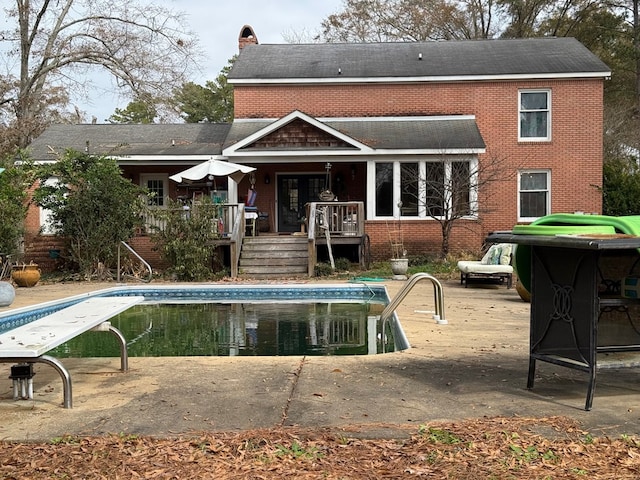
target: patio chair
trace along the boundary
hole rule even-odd
[[[256,236],[258,232],[257,225],[257,221],[259,216],[257,206],[256,208],[255,203],[257,196],[257,191],[253,188],[249,188],[247,195],[244,209],[245,217],[245,231],[248,230],[251,236]]]
[[[512,284],[513,268],[511,264],[513,247],[511,244],[493,244],[480,261],[459,261],[457,266],[461,273],[460,282],[467,288],[470,279],[493,280],[498,280],[501,284],[506,280],[507,288],[511,288]]]

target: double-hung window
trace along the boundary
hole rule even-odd
[[[462,160],[404,162],[385,162],[375,163],[375,217],[449,218],[474,215],[476,199],[474,174],[477,163],[476,159]]]
[[[548,90],[523,90],[519,92],[519,141],[549,141],[551,138],[551,92]]]
[[[525,170],[518,173],[518,204],[519,221],[532,221],[550,213],[550,170]]]

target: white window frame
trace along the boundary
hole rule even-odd
[[[40,235],[55,235],[59,233],[59,229],[53,225],[50,218],[52,211],[43,207],[39,207],[39,221],[40,229],[39,231]],[[45,186],[57,186],[59,183],[59,177],[51,177],[46,179],[44,183]]]
[[[167,203],[166,199],[169,197],[168,192],[169,183],[168,182],[168,174],[156,174],[151,173],[147,174],[141,174],[140,179],[140,184],[142,188],[147,189],[147,182],[151,180],[155,180],[162,181],[163,183],[164,198],[161,206],[155,205],[149,205],[149,208],[156,209],[162,209],[167,208]]]
[[[550,89],[524,89],[518,91],[518,142],[539,142],[543,141],[546,142],[551,141],[552,123],[552,98]],[[530,137],[522,135],[522,123],[521,118],[522,114],[529,112],[547,112],[547,129],[546,136],[538,137]],[[528,93],[545,93],[547,96],[547,109],[529,110],[522,110],[522,95]]]
[[[524,190],[527,192],[538,192],[542,191],[546,192],[546,202],[545,209],[546,211],[544,215],[547,215],[551,213],[551,169],[527,169],[525,170],[518,170],[518,175],[517,207],[518,221],[521,222],[531,222],[542,217],[527,217],[521,216],[521,202],[520,200],[522,191],[521,184],[522,176],[526,174],[535,173],[544,173],[547,177],[547,188],[544,190]]]
[[[478,157],[449,156],[444,159],[440,158],[432,160],[418,160],[414,159],[398,160],[389,159],[369,160],[367,170],[368,175],[367,202],[367,218],[373,219],[386,220],[393,218],[399,218],[403,220],[430,219],[435,218],[427,214],[427,209],[425,204],[426,196],[426,190],[424,186],[424,182],[420,182],[418,196],[420,197],[417,216],[400,216],[401,181],[400,168],[400,163],[417,163],[420,178],[425,178],[427,163],[445,163],[445,176],[450,175],[453,162],[468,162],[470,170],[470,214],[462,218],[477,219],[478,205],[478,194],[477,190],[478,180]],[[393,216],[376,216],[376,163],[393,163]],[[445,209],[451,208],[450,203]]]

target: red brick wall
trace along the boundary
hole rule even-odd
[[[488,150],[479,160],[486,163],[495,157],[504,163],[504,180],[487,186],[480,192],[481,218],[476,221],[459,221],[454,228],[451,240],[451,251],[478,250],[488,231],[511,229],[517,221],[517,169],[551,169],[551,212],[601,212],[602,200],[598,188],[602,183],[602,80],[558,80],[552,81],[468,82],[434,84],[376,85],[235,86],[235,118],[278,118],[297,110],[318,117],[432,115],[474,115]],[[518,142],[518,90],[544,87],[551,90],[552,124],[552,140],[548,142]],[[315,163],[257,165],[258,209],[270,214],[271,231],[275,229],[275,197],[276,175],[280,172],[323,172],[324,158]],[[404,241],[409,254],[440,252],[441,242],[440,225],[432,219],[403,221]],[[390,255],[386,221],[367,221],[366,230],[370,237],[375,258],[384,259]],[[338,192],[340,200],[365,200],[365,167],[363,163],[353,162],[357,167],[357,178],[349,182],[346,191]],[[134,241],[134,247],[155,268],[161,268],[158,252],[153,251],[148,240],[144,238]],[[125,175],[138,183],[140,173],[166,171],[174,174],[179,168],[145,166],[135,169],[125,166]],[[39,227],[38,208],[31,208],[26,223],[28,234],[37,234]],[[333,163],[332,176],[340,172],[345,179],[351,179],[350,164]],[[246,178],[239,188],[240,198],[249,186]],[[170,195],[178,194],[174,182],[169,182]],[[264,184],[264,175],[269,175],[271,184]]]
[[[298,110],[313,116],[324,117],[428,115],[474,115],[487,147],[487,153],[479,157],[481,162],[491,162],[494,157],[504,164],[504,181],[486,185],[479,198],[482,216],[478,222],[465,222],[464,228],[454,228],[451,249],[478,248],[489,231],[510,229],[517,221],[517,170],[522,169],[551,169],[551,212],[602,212],[602,199],[598,188],[602,183],[602,80],[583,80],[475,82],[391,85],[359,85],[235,86],[235,118],[277,118]],[[551,90],[552,138],[550,142],[518,142],[518,90],[542,88]],[[439,249],[441,236],[439,223],[428,220],[404,223],[407,230],[405,239],[409,252]],[[388,245],[385,222],[370,222],[366,225],[376,255],[387,255]]]

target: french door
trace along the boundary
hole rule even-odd
[[[302,223],[306,214],[306,204],[309,202],[319,201],[318,194],[325,189],[325,174],[287,174],[277,176],[278,202],[278,232],[291,232],[300,231]]]

